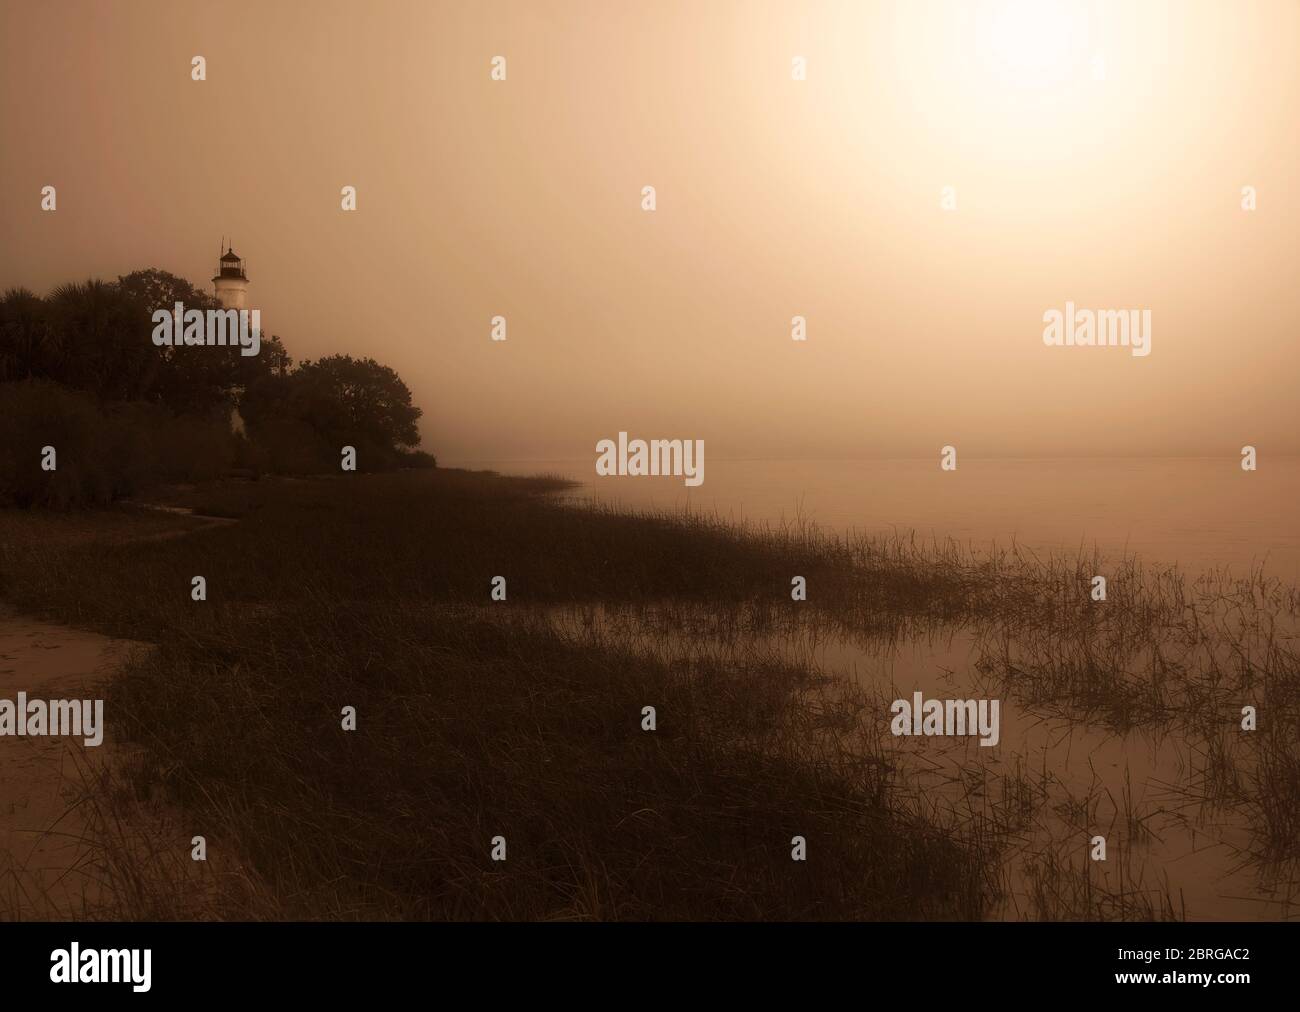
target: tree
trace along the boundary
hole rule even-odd
[[[96,280],[63,284],[52,291],[46,300],[49,321],[53,364],[50,377],[75,388],[88,391],[106,400],[134,400],[147,398],[161,371],[159,357],[150,339],[150,322],[137,299],[114,284]]]
[[[92,280],[61,285],[43,299],[24,289],[11,289],[0,296],[0,382],[46,380],[86,393],[107,418],[129,417],[141,423],[135,428],[166,427],[170,418],[196,433],[229,432],[230,410],[237,405],[253,440],[289,470],[312,471],[329,467],[345,444],[357,447],[364,469],[432,464],[432,458],[412,451],[421,442],[417,423],[423,412],[411,403],[411,393],[394,370],[372,359],[335,355],[295,367],[279,338],[262,336],[258,356],[244,356],[239,346],[155,346],[153,314],[182,303],[186,310],[220,309],[220,302],[182,278],[154,267],[119,277],[115,283]],[[21,404],[39,403],[40,396],[28,396]]]
[[[392,447],[418,445],[420,438],[417,424],[423,410],[411,404],[411,392],[395,371],[371,358],[355,359],[347,355],[334,355],[314,362],[304,361],[298,372],[311,390],[329,404],[332,418],[337,417],[345,428],[339,435],[350,433],[371,438]]]
[[[242,392],[265,374],[286,373],[292,361],[278,336],[262,336],[258,356],[244,356],[238,347],[192,347],[180,344],[154,349],[162,366],[154,398],[177,412],[191,412],[208,415],[227,411],[237,403]],[[139,302],[148,319],[159,309],[172,310],[178,301],[188,309],[221,309],[220,300],[195,288],[189,281],[157,268],[150,268],[119,277],[117,286]]]
[[[147,268],[119,277],[116,283],[119,289],[138,300],[150,314],[159,309],[173,309],[175,302],[181,302],[187,308],[207,309],[221,307],[215,297],[197,289],[187,280],[157,268]]]
[[[6,291],[0,299],[0,382],[46,377],[60,354],[51,338],[47,309],[44,300],[25,288],[14,288]]]
[[[395,371],[371,358],[355,359],[346,355],[335,355],[316,361],[305,361],[292,373],[265,375],[246,389],[240,403],[240,412],[255,439],[305,429],[315,434],[321,447],[329,447],[335,456],[342,445],[354,445],[360,450],[365,468],[393,466],[403,450],[417,446],[420,440],[417,423],[423,412],[412,404],[410,391]],[[300,428],[289,429],[286,423],[293,422]]]

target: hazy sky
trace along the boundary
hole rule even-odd
[[[1296,452],[1300,339],[1300,3],[1061,3],[674,2],[236,2],[0,0],[0,284],[46,291],[58,282],[158,265],[208,287],[223,233],[248,260],[251,302],[297,360],[339,352],[373,356],[399,370],[424,410],[425,446],[443,458],[593,457],[596,440],[624,430],[646,437],[706,438],[711,457],[929,455],[952,443],[965,454],[1094,454]],[[1153,350],[1044,347],[1043,312],[1069,302],[1094,309],[1151,309]],[[57,186],[58,211],[40,211],[42,186]],[[491,342],[488,322],[507,316],[508,340]],[[358,210],[340,210],[342,186],[357,186]],[[791,341],[792,316],[807,317],[808,341]],[[489,79],[495,55],[507,57],[507,81]],[[1256,187],[1258,210],[1242,211],[1242,186]],[[191,81],[193,56],[206,57],[207,81]],[[657,188],[657,211],[640,209],[645,185]],[[792,80],[793,57],[807,59],[807,81]],[[956,210],[940,206],[944,186],[954,188]]]

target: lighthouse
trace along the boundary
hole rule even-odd
[[[243,310],[245,306],[248,283],[244,262],[228,245],[226,251],[220,258],[216,275],[212,279],[216,296],[224,309]]]

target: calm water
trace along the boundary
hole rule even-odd
[[[1096,546],[1109,556],[1130,552],[1152,562],[1176,563],[1189,570],[1228,566],[1238,573],[1263,563],[1270,574],[1300,584],[1300,459],[1261,457],[1259,471],[1243,472],[1237,457],[1199,458],[1010,460],[961,458],[956,472],[941,472],[937,460],[706,460],[704,484],[688,489],[679,477],[596,477],[593,455],[580,460],[448,461],[449,466],[488,468],[507,474],[556,473],[584,483],[579,494],[635,507],[692,508],[736,519],[775,521],[801,516],[838,530],[884,531],[908,530],[983,546],[1018,542],[1036,550],[1074,552]]]
[[[673,478],[599,478],[592,460],[446,462],[510,474],[556,473],[583,483],[577,496],[629,506],[710,511],[735,520],[774,521],[803,517],[838,530],[908,531],[985,546],[1015,541],[1041,552],[1135,554],[1152,563],[1177,563],[1186,570],[1226,567],[1241,574],[1263,563],[1271,575],[1300,584],[1300,459],[1265,460],[1260,471],[1243,473],[1236,459],[962,460],[957,472],[944,473],[931,460],[829,461],[706,460],[706,481],[694,490]],[[1105,893],[1163,893],[1188,918],[1269,919],[1296,917],[1299,887],[1290,868],[1271,868],[1249,858],[1254,841],[1248,813],[1197,803],[1203,746],[1152,727],[1117,736],[1087,721],[1054,719],[1003,697],[1000,747],[982,749],[967,739],[885,738],[894,759],[935,804],[992,803],[1001,787],[1027,777],[1043,795],[1020,843],[1004,854],[1007,893],[993,918],[1034,917],[1033,887],[1046,854],[1062,855],[1074,869],[1086,865]],[[675,635],[640,618],[598,608],[594,628],[644,644],[670,662],[686,662],[698,651],[734,650],[736,664],[775,649],[794,663],[840,674],[881,694],[880,726],[890,720],[885,700],[923,691],[927,698],[971,698],[981,695],[977,646],[969,630],[939,629],[917,641],[872,646],[835,637],[747,636],[733,645],[705,635]],[[1085,862],[1086,844],[1094,832],[1106,834],[1117,851],[1106,864]],[[559,625],[578,634],[590,634],[592,615],[560,612]],[[1137,836],[1122,827],[1129,812],[1138,814],[1143,828]]]
[[[1271,865],[1254,857],[1258,847],[1248,811],[1206,803],[1198,789],[1205,756],[1204,744],[1154,727],[1116,734],[1082,720],[1045,716],[1002,694],[999,746],[985,749],[966,737],[892,737],[886,733],[891,716],[887,701],[921,691],[926,698],[980,698],[986,683],[975,674],[980,648],[970,630],[935,628],[931,634],[895,643],[858,642],[809,630],[711,632],[715,610],[670,603],[663,608],[670,621],[655,621],[656,605],[643,609],[608,608],[598,605],[557,607],[550,612],[552,622],[579,642],[606,638],[686,669],[703,656],[744,668],[777,654],[798,667],[844,677],[878,694],[876,727],[898,781],[895,802],[916,792],[920,812],[990,814],[1018,783],[1029,785],[1033,807],[1024,824],[1003,842],[1001,898],[988,912],[989,919],[1058,918],[1035,905],[1034,884],[1048,854],[1073,876],[1087,873],[1099,893],[1110,897],[1144,895],[1159,913],[1167,901],[1178,916],[1193,920],[1279,920],[1300,916],[1300,887],[1293,864]],[[1093,863],[1087,857],[1094,833],[1107,837],[1107,862]],[[1125,822],[1131,813],[1141,822],[1137,832]]]

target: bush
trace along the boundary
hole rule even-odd
[[[340,442],[326,436],[307,419],[271,416],[248,426],[247,434],[234,431],[226,411],[176,416],[162,404],[135,401],[104,404],[92,395],[42,378],[0,384],[0,417],[3,421],[3,441],[0,445],[0,506],[71,508],[106,505],[116,498],[135,495],[152,484],[165,481],[199,482],[237,473],[253,477],[267,472],[297,475],[339,473],[342,445],[355,446],[358,471],[375,472],[399,468],[435,468],[437,460],[427,452],[397,448],[365,431]],[[55,449],[55,470],[42,470],[42,449],[48,445]]]
[[[398,449],[396,453],[397,466],[405,468],[437,468],[437,461],[434,455],[421,450],[404,450]]]
[[[275,418],[249,429],[252,442],[264,455],[266,469],[275,473],[301,475],[337,471],[339,467],[339,448],[331,449],[309,424],[302,420],[289,418]]]
[[[105,505],[121,492],[120,465],[113,447],[114,439],[94,398],[48,381],[33,380],[0,385],[0,416],[4,421],[4,436],[0,448],[0,503],[7,505],[52,507],[62,509],[87,505]],[[47,445],[54,450],[54,470],[45,470],[42,466]]]
[[[174,416],[162,406],[136,402],[101,405],[92,396],[46,380],[31,380],[0,385],[0,416],[4,421],[4,438],[0,448],[0,505],[51,507],[60,509],[106,505],[116,498],[133,495],[157,481],[199,481],[220,477],[238,464],[259,471],[251,462],[256,454],[241,436],[237,437],[224,417]],[[43,447],[54,447],[55,470],[42,470]]]

